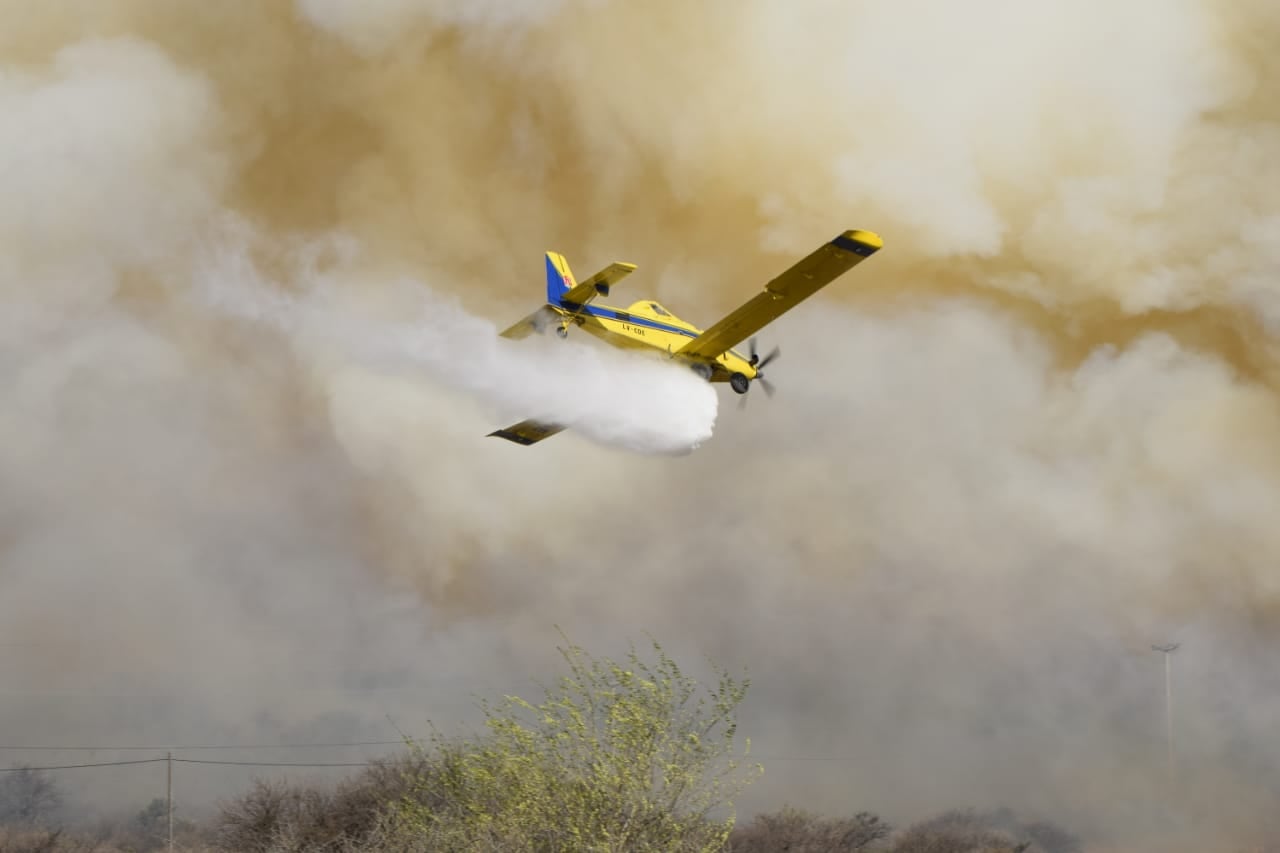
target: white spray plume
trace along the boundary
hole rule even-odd
[[[353,299],[346,295],[357,291],[359,273],[320,273],[304,262],[301,278],[289,292],[272,284],[243,252],[230,251],[211,260],[200,275],[200,290],[210,305],[231,315],[264,323],[295,337],[297,346],[325,349],[369,369],[414,376],[421,381],[464,391],[504,420],[493,427],[508,426],[508,419],[531,419],[562,425],[598,443],[644,454],[681,455],[691,452],[712,436],[718,405],[716,389],[689,370],[656,354],[624,352],[598,343],[534,336],[518,341],[501,338],[495,324],[466,312],[456,300],[441,295],[422,282],[402,279],[382,284],[384,300]],[[399,307],[393,314],[381,309],[388,299]]]

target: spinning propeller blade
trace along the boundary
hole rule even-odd
[[[768,397],[772,398],[776,390],[772,383],[765,379],[763,372],[765,366],[780,356],[780,348],[776,346],[763,358],[759,356],[756,337],[752,337],[749,342],[749,363],[756,369],[756,376],[754,380],[760,383]],[[739,404],[739,409],[745,409],[747,394],[743,394]]]

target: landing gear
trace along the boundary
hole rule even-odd
[[[563,339],[567,338],[568,334],[568,328],[567,324],[562,324],[558,326],[557,325],[555,333],[559,338]]]
[[[733,391],[739,394],[746,394],[749,388],[750,380],[744,374],[736,372],[730,376],[730,384]]]

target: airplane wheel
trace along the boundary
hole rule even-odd
[[[563,326],[559,326],[556,330],[556,335],[562,339],[567,338],[568,334],[568,329]]]
[[[732,390],[739,394],[744,394],[748,391],[750,382],[744,374],[734,372],[730,378],[730,383]]]

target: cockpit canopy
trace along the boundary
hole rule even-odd
[[[645,317],[668,325],[690,330],[695,330],[693,326],[674,315],[657,302],[652,300],[642,300],[634,303],[627,309],[628,313],[634,316]]]

